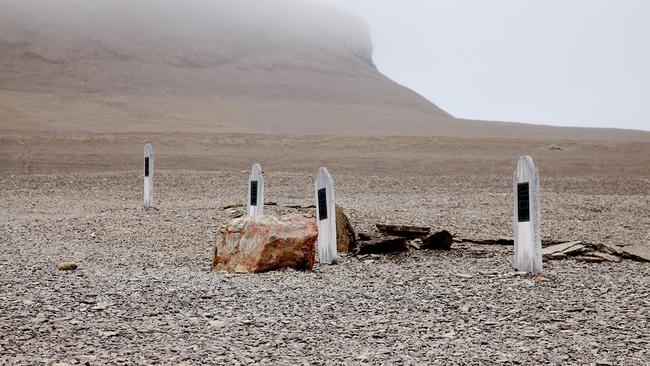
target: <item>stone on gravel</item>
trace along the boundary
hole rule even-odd
[[[63,262],[59,264],[58,263],[57,269],[61,271],[72,271],[77,269],[78,267],[78,265],[74,263],[70,262]]]
[[[355,231],[348,217],[342,208],[338,205],[336,205],[336,217],[337,239],[337,251],[343,253],[348,253],[353,252],[356,248],[356,236]]]
[[[360,255],[367,254],[382,254],[403,252],[408,250],[407,239],[403,237],[391,236],[378,238],[367,241],[358,242],[356,254]]]
[[[453,238],[452,234],[445,230],[437,232],[429,236],[422,240],[422,244],[420,246],[421,249],[429,249],[446,250],[450,250],[453,242]]]
[[[318,234],[317,227],[314,221],[301,216],[286,216],[282,217],[266,216],[235,219],[220,229],[216,236],[213,260],[213,270],[241,273],[256,273],[287,268],[293,268],[303,270],[309,270],[313,268],[315,260],[315,245]]]
[[[427,227],[414,226],[400,225],[376,224],[376,228],[385,236],[394,236],[403,237],[411,240],[418,238],[422,239],[429,235],[431,228]]]
[[[632,259],[636,261],[646,262],[650,262],[650,246],[646,245],[633,245],[629,246],[621,247],[624,257]]]

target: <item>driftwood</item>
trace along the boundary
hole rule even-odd
[[[403,237],[411,240],[418,238],[422,239],[430,234],[431,228],[429,227],[425,227],[402,225],[375,224],[379,232],[386,236],[392,236]]]
[[[431,249],[446,250],[450,250],[453,242],[453,238],[452,234],[445,230],[438,232],[433,234],[423,239],[419,249]]]
[[[366,241],[357,242],[357,246],[355,254],[359,255],[368,254],[381,254],[396,253],[408,251],[407,239],[403,237],[390,236],[386,237],[377,238]]]

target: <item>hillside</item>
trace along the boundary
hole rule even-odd
[[[569,129],[458,120],[412,91],[397,84],[378,72],[372,60],[372,44],[367,27],[361,20],[333,8],[300,0],[207,0],[181,1],[38,0],[32,1],[0,0],[0,128],[11,130],[74,132],[155,132],[320,134],[335,135],[411,135],[467,137],[556,138],[633,140],[650,141],[650,134],[634,131]]]

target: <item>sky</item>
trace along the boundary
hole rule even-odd
[[[456,117],[474,119],[524,122],[565,126],[608,127],[650,130],[650,1],[640,0],[316,0],[355,13],[368,23],[373,40],[375,62],[380,70],[394,80],[414,90]]]

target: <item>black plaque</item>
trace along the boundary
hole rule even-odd
[[[145,157],[144,170],[144,175],[145,177],[149,177],[150,173],[150,167],[149,163],[150,159],[149,157]]]
[[[319,221],[325,220],[328,218],[327,197],[326,188],[323,188],[318,190],[318,215]]]
[[[258,189],[258,181],[251,181],[250,188],[250,205],[253,206],[257,206],[258,204],[258,193],[257,195]]]
[[[523,183],[517,183],[517,192],[518,222],[530,222],[530,208],[529,185],[528,181]]]

